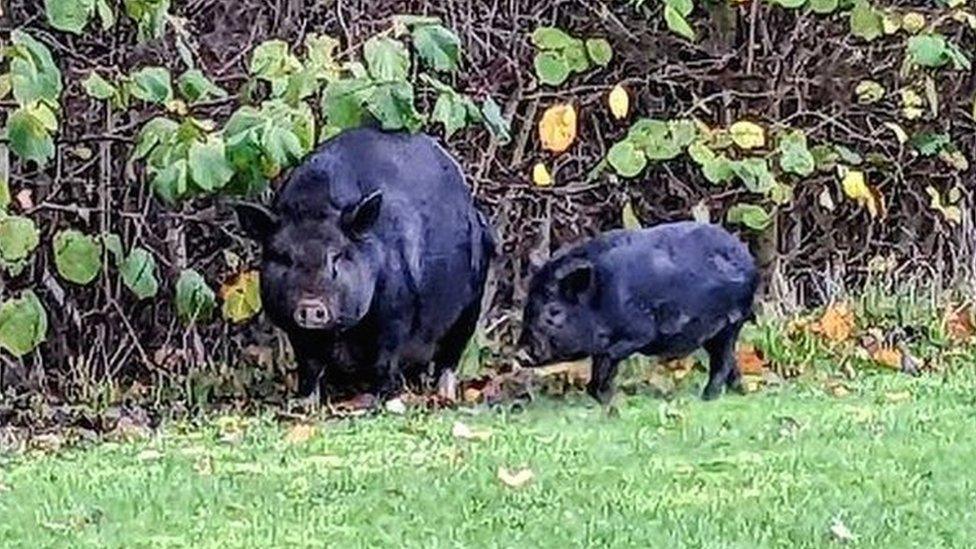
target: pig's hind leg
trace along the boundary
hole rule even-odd
[[[741,383],[740,374],[735,358],[735,345],[743,323],[739,322],[726,327],[703,345],[704,349],[709,353],[709,379],[701,397],[705,400],[712,400],[718,398],[726,386],[732,388],[736,387]]]
[[[476,300],[464,309],[459,317],[438,343],[438,348],[434,357],[435,373],[438,377],[438,396],[452,402],[457,400],[457,381],[456,370],[468,343],[475,331],[480,314],[481,308],[480,300]]]

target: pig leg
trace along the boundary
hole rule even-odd
[[[613,381],[620,361],[607,356],[594,356],[592,359],[591,378],[587,386],[587,393],[598,401],[604,406],[608,406],[612,400],[615,392]]]
[[[398,353],[389,349],[381,349],[378,354],[374,366],[374,371],[375,379],[373,385],[372,393],[377,397],[377,402],[380,403],[388,398],[396,395],[400,392],[402,384],[402,379],[399,366],[399,358]]]
[[[452,402],[457,401],[457,378],[455,371],[471,337],[476,329],[481,307],[480,301],[476,301],[464,309],[459,318],[440,341],[438,351],[434,358],[435,371],[438,376],[438,396],[445,400]]]
[[[727,384],[731,384],[738,380],[739,374],[734,355],[734,348],[742,324],[738,323],[726,327],[704,345],[705,350],[709,353],[709,380],[703,392],[702,399],[711,400],[718,398]]]

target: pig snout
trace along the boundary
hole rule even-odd
[[[294,320],[297,325],[303,328],[310,329],[323,329],[329,327],[332,321],[332,317],[326,304],[322,299],[307,298],[299,301],[294,312]]]

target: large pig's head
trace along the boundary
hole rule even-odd
[[[523,314],[523,324],[519,345],[528,356],[532,365],[541,365],[557,361],[580,359],[590,353],[594,336],[595,326],[594,300],[596,292],[595,270],[593,264],[585,258],[566,257],[551,261],[534,274],[529,285],[528,299]]]
[[[344,329],[353,326],[365,316],[370,306],[377,284],[381,253],[377,239],[370,233],[379,216],[382,200],[381,191],[374,191],[352,205],[330,215],[300,215],[272,212],[255,204],[239,204],[235,206],[240,223],[249,236],[263,245],[263,259],[261,273],[261,289],[263,304],[270,317],[276,324],[312,330]]]

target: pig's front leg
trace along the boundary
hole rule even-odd
[[[296,352],[296,360],[298,364],[298,373],[297,397],[289,400],[288,405],[289,409],[299,409],[311,411],[317,410],[321,403],[321,377],[324,370],[324,362]]]
[[[614,384],[613,382],[617,372],[619,361],[608,356],[599,355],[592,357],[591,378],[587,386],[587,393],[606,407],[611,403],[615,392]]]
[[[402,378],[399,365],[399,354],[395,349],[383,348],[378,353],[374,366],[374,378],[372,393],[377,399],[377,403],[380,403],[386,399],[395,396],[400,392],[402,385]]]

